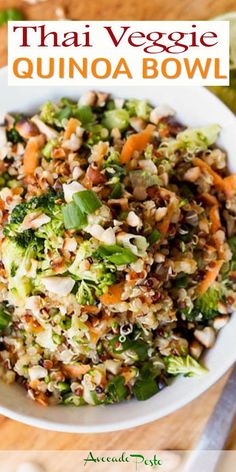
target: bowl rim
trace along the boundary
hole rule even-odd
[[[72,433],[103,433],[128,429],[136,427],[155,421],[176,411],[191,402],[202,394],[218,381],[236,361],[236,353],[231,352],[227,357],[227,359],[223,359],[222,364],[213,372],[209,372],[203,380],[196,385],[193,391],[189,391],[188,400],[180,398],[170,405],[166,405],[159,410],[152,410],[136,417],[132,419],[127,418],[127,419],[117,422],[100,425],[92,424],[94,425],[67,424],[59,421],[35,417],[29,414],[13,410],[0,404],[0,414],[1,414],[9,418],[31,426],[53,431]],[[220,104],[221,108],[227,109],[228,116],[235,120],[235,126],[236,124],[236,117],[230,109],[208,90],[203,87],[193,87],[201,90],[207,96],[211,95],[211,100],[215,101],[216,104]],[[0,79],[7,76],[7,66],[0,69]],[[87,408],[95,408],[92,406],[87,406]],[[105,88],[103,85],[100,89]],[[80,89],[84,89],[82,85]],[[73,409],[77,407],[69,407]],[[114,85],[114,92],[116,88]],[[106,407],[98,407],[102,408]]]

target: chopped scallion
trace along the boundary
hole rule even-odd
[[[94,257],[108,261],[118,266],[121,265],[128,264],[136,261],[137,260],[137,256],[135,255],[128,249],[118,245],[100,245],[94,254]]]
[[[80,229],[87,224],[87,217],[74,202],[72,202],[65,205],[62,209],[62,211],[64,223],[66,229]]]
[[[6,329],[9,325],[11,321],[11,317],[8,313],[7,314],[1,306],[0,308],[0,330],[2,330]]]
[[[160,240],[161,236],[161,235],[160,231],[156,230],[153,230],[153,231],[149,236],[147,239],[149,243],[149,246],[151,246],[156,243],[156,242]]]
[[[74,202],[79,208],[81,212],[88,215],[94,212],[103,205],[102,204],[101,202],[94,191],[90,190],[83,190],[85,191],[78,192],[73,195],[73,198]]]
[[[134,388],[134,393],[137,400],[142,401],[146,400],[154,395],[158,392],[158,387],[156,381],[151,377],[148,379],[139,380],[135,383]]]
[[[113,187],[110,197],[113,199],[116,199],[121,197],[123,193],[123,187],[121,183],[119,182],[117,182]]]

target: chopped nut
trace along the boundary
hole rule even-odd
[[[158,222],[160,221],[166,216],[167,212],[167,208],[165,207],[159,207],[155,212],[155,221]]]
[[[138,215],[133,211],[130,211],[128,214],[126,221],[127,221],[128,225],[132,227],[136,227],[140,229],[142,226],[142,221]]]
[[[188,169],[184,175],[184,180],[191,182],[195,182],[200,176],[201,175],[201,171],[199,167],[193,167],[189,169]]]
[[[49,216],[43,213],[38,212],[34,212],[25,216],[25,217],[21,225],[21,230],[26,231],[24,230],[31,229],[37,229],[43,225],[49,222],[51,219]]]
[[[193,340],[190,345],[190,353],[195,359],[199,359],[201,355],[203,350],[203,346],[196,340]]]
[[[217,316],[213,321],[213,325],[214,329],[219,330],[225,326],[228,322],[229,320],[229,316],[227,315],[223,315],[221,316]]]
[[[195,337],[204,347],[209,348],[213,346],[215,342],[216,336],[214,329],[211,327],[206,327],[202,330],[197,329],[194,331],[194,335]]]

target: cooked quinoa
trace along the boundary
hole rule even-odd
[[[113,98],[109,94],[90,92],[81,96],[78,103],[62,98],[57,104],[47,101],[36,115],[7,114],[0,130],[0,258],[0,375],[5,382],[22,384],[31,398],[44,405],[59,403],[77,405],[114,403],[135,397],[139,400],[147,399],[166,387],[176,374],[188,376],[204,374],[206,370],[199,361],[205,349],[213,347],[218,332],[228,321],[236,306],[236,177],[228,173],[226,153],[215,145],[221,128],[217,124],[192,130],[179,123],[171,107],[160,105],[154,108],[143,100]]]

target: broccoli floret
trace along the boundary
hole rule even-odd
[[[56,202],[62,195],[60,194],[58,195],[51,191],[46,193],[39,196],[32,197],[28,202],[23,202],[17,205],[13,210],[11,214],[10,223],[13,224],[17,224],[17,225],[22,223],[26,215],[32,211],[39,209],[41,210],[49,216],[53,216],[61,214],[61,210],[60,206]]]
[[[125,107],[128,111],[130,116],[137,116],[144,119],[145,120],[149,120],[150,113],[152,109],[152,108],[145,100],[131,99],[132,100],[127,100],[125,103]]]
[[[87,258],[92,256],[93,252],[97,249],[97,244],[88,240],[86,241],[85,241],[80,245],[75,258],[72,264],[68,269],[71,273],[78,277],[83,274],[83,271],[81,275],[80,266],[82,261]],[[86,274],[83,275],[86,276]]]
[[[11,214],[10,223],[13,224],[21,224],[25,217],[28,211],[28,204],[27,202],[23,202],[23,203],[18,204],[13,210]]]
[[[182,374],[186,377],[191,377],[195,375],[201,375],[207,372],[207,369],[198,363],[194,358],[189,355],[185,356],[187,357],[175,356],[169,356],[164,358],[164,361],[166,365],[166,369],[169,374],[173,375],[177,375]]]
[[[95,275],[96,287],[96,295],[99,296],[106,292],[108,287],[112,285],[116,282],[116,266],[110,263],[103,264],[105,263],[94,263],[92,267],[92,270]]]
[[[61,206],[55,202],[59,196],[57,196],[51,192],[49,192],[38,197],[34,197],[28,202],[21,203],[14,208],[11,215],[10,222],[4,228],[4,234],[9,238],[15,240],[20,247],[26,248],[31,244],[35,249],[38,255],[40,254],[43,248],[43,239],[48,243],[47,249],[54,249],[58,247],[58,237],[63,233],[63,224]],[[29,229],[22,232],[21,225],[26,215],[36,210],[40,210],[51,218],[50,222],[42,226],[36,231]],[[46,249],[46,242],[45,247]]]
[[[205,294],[200,297],[196,300],[195,307],[198,311],[202,313],[202,314],[205,319],[209,319],[214,317],[219,314],[218,313],[218,305],[222,297],[221,291],[217,286],[216,288],[210,287],[205,293]]]
[[[205,150],[210,146],[215,143],[219,135],[220,130],[220,126],[216,124],[211,125],[200,128],[192,128],[186,130],[177,134],[177,140],[182,147],[186,148],[190,151],[194,151],[197,148]]]
[[[50,125],[53,125],[56,115],[57,111],[58,113],[58,109],[51,101],[47,101],[41,108],[41,112],[40,116],[41,120]]]
[[[23,138],[21,136],[15,128],[16,127],[14,127],[7,131],[7,138],[11,143],[16,144],[20,142],[23,142]]]
[[[30,245],[26,250],[19,246],[16,242],[6,238],[3,243],[3,252],[2,261],[6,271],[9,285],[9,289],[12,295],[13,299],[13,303],[17,305],[23,305],[27,296],[31,293],[32,287],[32,279],[26,275],[30,272],[32,261],[35,256],[34,248]]]
[[[79,288],[76,295],[77,302],[81,305],[93,305],[94,303],[94,290],[93,286],[90,285],[84,281],[81,281]]]
[[[46,251],[55,250],[56,250],[62,247],[63,243],[64,242],[62,238],[64,230],[63,222],[62,219],[56,218],[52,218],[51,221],[43,225],[35,232],[35,236],[40,240],[44,240],[44,246]]]
[[[201,296],[196,299],[193,309],[190,311],[186,309],[182,310],[182,312],[186,318],[190,321],[201,320],[201,319],[205,320],[209,320],[217,316],[219,312],[218,308],[218,304],[222,298],[222,292],[218,286],[214,286],[216,287],[211,287]]]
[[[27,249],[27,248],[31,243],[35,243],[37,246],[37,238],[36,238],[33,230],[31,229],[29,229],[15,235],[15,240],[17,244],[23,248]]]

